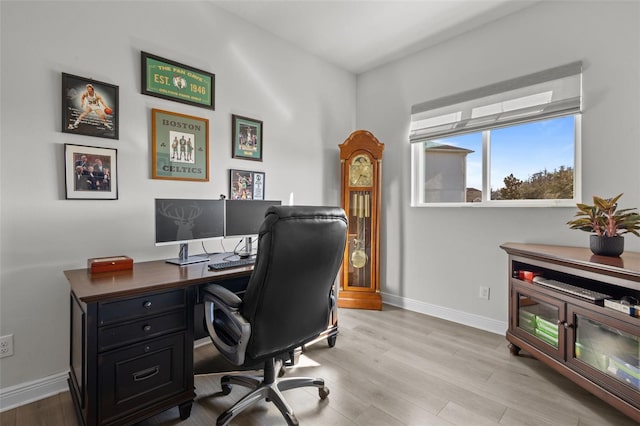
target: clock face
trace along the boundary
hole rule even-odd
[[[349,182],[351,186],[360,187],[364,187],[371,186],[372,184],[373,167],[368,156],[361,154],[355,156],[350,163],[349,174]]]

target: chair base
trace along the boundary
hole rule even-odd
[[[217,419],[217,426],[226,425],[236,416],[255,403],[264,399],[275,404],[284,417],[288,425],[298,425],[298,421],[293,411],[282,395],[282,391],[303,387],[317,387],[319,391],[319,396],[322,401],[328,397],[329,391],[323,379],[308,377],[296,377],[279,379],[275,377],[275,359],[265,360],[264,377],[254,376],[226,375],[222,377],[221,382],[222,393],[226,395],[230,393],[233,384],[253,389],[250,393],[246,395],[234,405],[221,414]]]

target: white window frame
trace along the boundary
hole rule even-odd
[[[582,62],[568,64],[460,93],[414,105],[411,111],[411,125],[409,141],[411,145],[411,207],[573,207],[581,201],[582,186],[581,164],[582,116]],[[491,200],[490,161],[490,131],[497,129],[541,121],[565,116],[574,116],[574,126],[573,199]],[[424,202],[425,186],[424,142],[459,135],[466,133],[482,133],[482,202]]]
[[[581,145],[582,135],[581,130],[582,114],[574,114],[574,134],[573,199],[540,199],[518,200],[490,200],[491,194],[490,172],[491,168],[490,159],[490,147],[489,132],[493,129],[482,130],[482,162],[483,166],[482,177],[482,202],[422,202],[425,188],[424,147],[422,143],[412,143],[411,148],[411,207],[470,207],[474,208],[491,207],[575,207],[576,203],[580,203],[582,190],[581,186],[582,178],[581,172],[582,154]]]

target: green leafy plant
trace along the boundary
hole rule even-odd
[[[575,219],[567,222],[571,229],[575,229],[593,233],[599,236],[606,236],[611,237],[621,235],[627,233],[631,233],[640,237],[640,215],[635,208],[617,209],[619,200],[623,194],[622,193],[612,198],[602,198],[597,196],[593,196],[593,205],[589,205],[581,203],[577,203],[578,211],[575,215]]]

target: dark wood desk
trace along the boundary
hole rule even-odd
[[[127,425],[135,423],[178,405],[181,420],[189,417],[195,395],[193,373],[194,313],[199,285],[213,282],[221,282],[250,277],[252,266],[213,272],[209,270],[206,262],[181,267],[161,261],[135,263],[132,270],[92,274],[86,269],[69,270],[64,272],[70,284],[70,361],[69,386],[79,420],[82,425]]]

